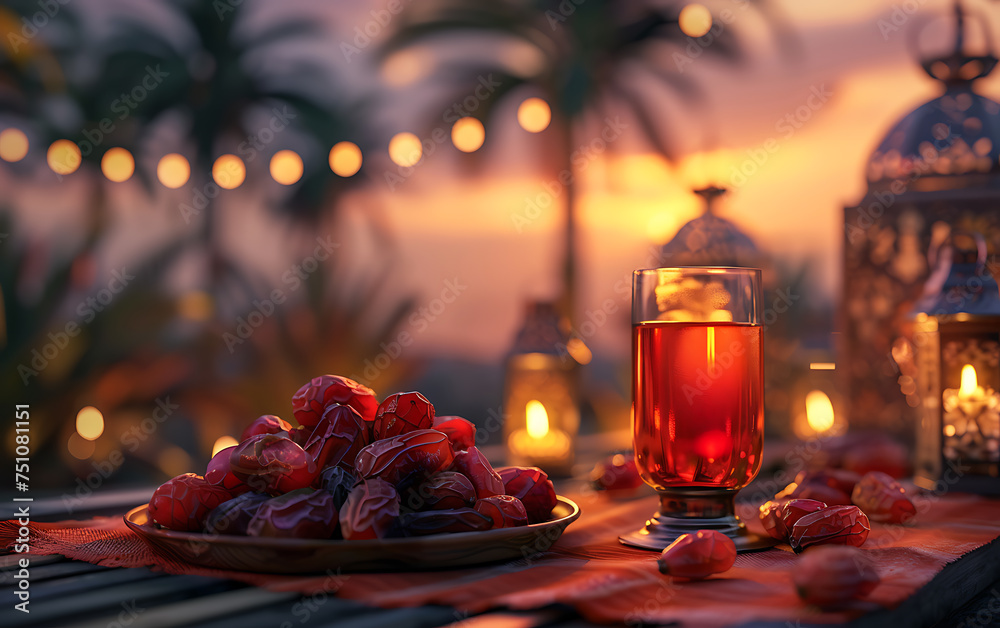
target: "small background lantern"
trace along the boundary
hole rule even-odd
[[[943,482],[948,489],[1000,495],[1000,377],[1000,290],[987,265],[987,246],[981,234],[956,234],[929,257],[937,262],[915,311],[914,342],[916,349],[917,390],[921,402],[917,438],[915,481],[921,487],[931,489]]]
[[[517,336],[506,366],[504,400],[505,422],[505,441],[507,445],[508,464],[519,466],[538,466],[551,475],[569,475],[575,460],[575,444],[580,422],[578,398],[578,363],[572,355],[584,348],[580,339],[570,337],[568,326],[550,302],[533,302],[528,305],[524,324]]]

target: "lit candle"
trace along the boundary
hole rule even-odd
[[[984,389],[978,385],[976,370],[971,364],[967,364],[962,367],[958,398],[964,409],[967,413],[978,404],[982,403],[985,393]]]
[[[525,411],[526,420],[525,429],[517,429],[510,435],[509,444],[511,450],[517,457],[543,465],[547,462],[566,463],[571,447],[569,436],[564,431],[550,427],[548,414],[543,404],[537,400],[531,400],[526,404]]]

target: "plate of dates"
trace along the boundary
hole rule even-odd
[[[158,487],[148,503],[125,514],[126,525],[158,549],[179,560],[206,567],[270,573],[308,573],[329,571],[402,571],[454,568],[522,558],[546,551],[581,513],[575,502],[558,495],[544,471],[533,467],[494,468],[476,445],[476,426],[459,416],[436,416],[434,406],[418,392],[394,393],[379,403],[373,390],[342,376],[322,375],[305,384],[292,398],[292,413],[298,427],[274,415],[262,415],[245,429],[238,444],[215,453],[203,474],[184,473]]]

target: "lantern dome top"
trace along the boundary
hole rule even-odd
[[[956,35],[954,49],[946,55],[924,59],[920,64],[930,76],[944,85],[944,94],[919,106],[894,125],[871,156],[867,169],[867,179],[871,183],[904,179],[909,180],[925,177],[1000,173],[1000,104],[975,92],[973,85],[975,81],[988,75],[997,66],[997,59],[991,52],[981,55],[970,55],[965,50],[965,15],[960,3],[955,3]]]
[[[670,241],[663,245],[660,252],[660,260],[664,265],[679,266],[716,266],[759,267],[761,260],[761,255],[753,240],[734,223],[715,214],[715,200],[727,192],[724,188],[708,187],[694,192],[705,199],[705,210],[703,214],[685,224]]]

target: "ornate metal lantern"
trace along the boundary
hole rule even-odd
[[[504,399],[505,426],[504,430],[508,464],[520,466],[537,466],[553,475],[569,475],[575,459],[576,438],[579,430],[578,375],[578,362],[573,358],[574,344],[581,341],[569,337],[568,326],[551,303],[535,302],[528,305],[524,325],[519,332],[506,365]]]
[[[914,342],[916,349],[917,383],[921,402],[917,436],[915,483],[926,489],[950,489],[1000,495],[1000,289],[987,267],[986,244],[981,235],[956,234],[935,253],[937,265],[916,308]]]

